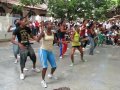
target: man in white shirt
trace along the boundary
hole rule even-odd
[[[16,64],[18,61],[19,48],[18,45],[13,44],[13,51],[15,58],[16,59],[14,63]],[[13,32],[18,26],[19,28],[19,19],[16,19],[14,22],[15,26],[11,26],[9,27],[7,32]],[[16,41],[18,41],[17,37],[16,36]]]

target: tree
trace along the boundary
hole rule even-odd
[[[109,9],[114,6],[115,6],[115,1],[109,0],[48,0],[48,13],[56,18],[61,18],[76,19],[77,17],[90,18],[92,17],[96,19],[103,19],[107,17],[105,15],[108,10]],[[44,0],[20,0],[23,5],[29,5],[34,6],[38,4],[43,3],[46,1]],[[120,0],[117,0],[118,4],[120,1]]]
[[[107,11],[111,6],[115,5],[115,2],[110,0],[49,0],[49,5],[48,3],[49,11],[51,14],[55,14],[53,15],[58,18],[62,18],[67,17],[69,19],[71,17],[75,18],[78,17],[82,17],[89,18],[94,17],[96,19],[105,18],[105,12],[107,12]]]

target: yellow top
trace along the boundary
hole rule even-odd
[[[51,35],[47,35],[46,31],[45,34],[44,38],[42,38],[41,43],[42,41],[41,49],[43,49],[47,50],[52,51],[53,47],[53,42],[54,38],[53,34]]]
[[[80,42],[80,37],[79,33],[75,31],[75,34],[73,38],[72,45],[73,46],[80,46],[81,45]]]

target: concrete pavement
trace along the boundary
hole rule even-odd
[[[58,78],[58,80],[51,80],[46,77],[46,81],[48,85],[48,89],[47,87],[46,89],[41,86],[41,73],[36,73],[31,70],[32,66],[32,63],[29,58],[26,64],[26,67],[30,70],[25,72],[26,77],[25,80],[20,80],[19,77],[19,62],[18,64],[14,64],[14,59],[12,51],[12,43],[11,45],[9,42],[0,44],[0,90],[52,90],[61,87],[68,87],[72,90],[120,90],[120,47],[113,46],[109,46],[97,47],[95,51],[95,55],[91,56],[88,55],[87,51],[85,51],[85,59],[88,61],[84,63],[80,61],[80,57],[78,51],[76,51],[75,58],[75,66],[71,67],[69,66],[71,62],[70,59],[70,50],[69,48],[66,55],[63,60],[58,58],[59,54],[58,47],[55,46],[54,48],[54,52],[56,56],[56,61],[58,66],[55,74]],[[33,45],[37,56],[37,54],[38,44]],[[39,62],[39,59],[37,59],[37,67],[41,69],[43,69],[42,68]],[[50,68],[49,67],[47,74],[50,72]]]

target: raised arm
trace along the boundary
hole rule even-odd
[[[9,27],[7,31],[8,32],[13,32],[16,28],[17,27],[12,27],[12,25],[10,26]]]
[[[41,32],[39,36],[38,34],[37,41],[38,43],[44,36],[44,32]]]
[[[74,39],[75,32],[73,32],[71,36],[71,41],[74,42],[75,42]]]

